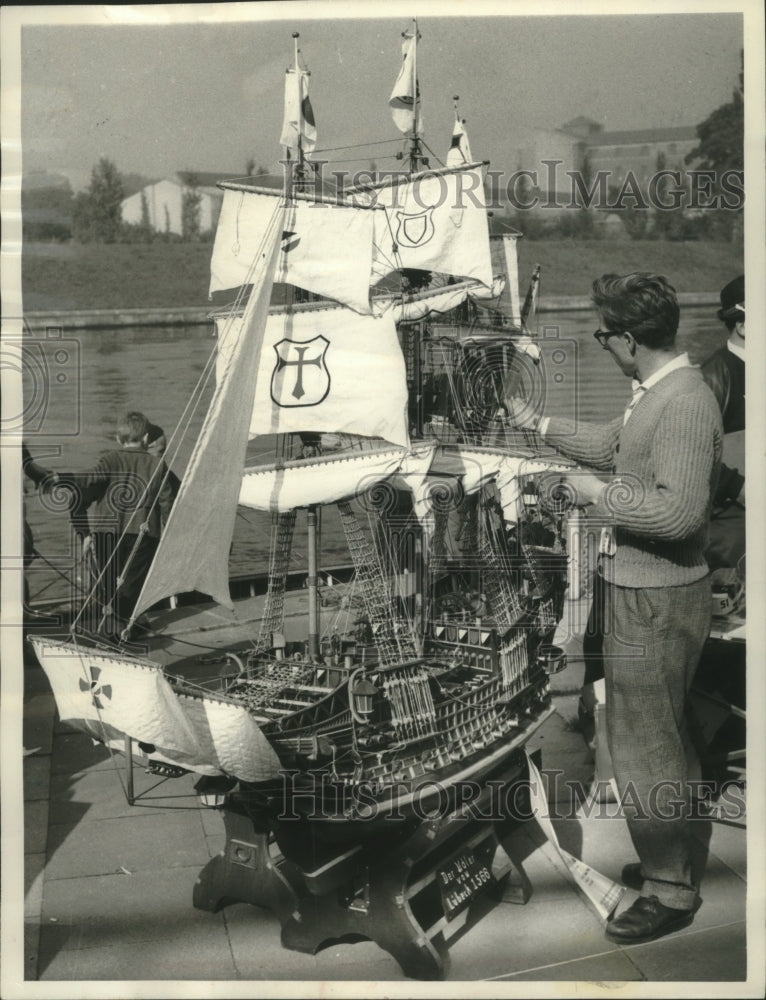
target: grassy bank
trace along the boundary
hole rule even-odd
[[[201,306],[209,305],[207,295],[212,244],[124,244],[98,245],[30,243],[24,245],[22,276],[25,310]],[[542,264],[542,295],[588,295],[592,278],[608,271],[623,273],[635,270],[652,270],[666,275],[680,292],[716,291],[727,281],[743,270],[743,254],[740,244],[705,242],[682,243],[604,240],[557,240],[529,241],[522,239],[519,244],[519,274],[523,294],[535,263]]]

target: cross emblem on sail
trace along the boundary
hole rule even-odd
[[[306,342],[297,342],[284,338],[274,345],[277,358],[271,380],[271,399],[279,407],[301,406],[306,407],[316,406],[326,398],[330,390],[330,374],[325,363],[325,356],[330,343],[326,337],[320,335]]]
[[[90,675],[91,679],[90,683],[80,677],[79,682],[79,687],[82,692],[91,691],[93,706],[100,710],[104,707],[100,698],[111,699],[112,689],[111,685],[101,684],[100,680],[101,668],[93,666],[90,669]]]

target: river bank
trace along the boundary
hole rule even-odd
[[[37,333],[55,328],[67,331],[92,329],[103,330],[125,327],[161,327],[209,325],[212,306],[185,308],[142,308],[75,310],[69,311],[59,310],[31,311],[24,314],[28,329]],[[592,304],[587,296],[551,296],[539,305],[538,312],[545,315],[564,312],[580,312],[592,310]],[[679,293],[679,301],[682,307],[717,307],[719,303],[718,295],[714,292]]]
[[[74,324],[77,314],[86,320],[96,311],[110,311],[98,318],[101,329],[112,314],[125,312],[146,322],[147,310],[164,315],[171,309],[171,322],[202,322],[213,307],[208,298],[211,244],[124,244],[26,243],[22,252],[22,287],[25,316],[39,313],[44,327],[52,312]],[[695,295],[694,304],[709,305],[725,282],[743,271],[743,249],[739,243],[602,240],[519,240],[519,273],[522,292],[536,264],[541,264],[540,311],[580,308],[569,300],[578,299],[586,305],[591,278],[606,272],[653,271],[667,275],[680,294]],[[151,326],[168,321],[161,318],[151,320]],[[84,321],[76,327],[91,325]]]

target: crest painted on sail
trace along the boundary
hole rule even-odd
[[[430,207],[419,213],[396,212],[399,223],[396,239],[399,246],[413,248],[423,246],[431,240],[434,235],[434,226],[432,218],[434,207]]]
[[[278,407],[307,407],[319,405],[328,395],[330,388],[330,373],[325,364],[325,356],[331,341],[320,335],[307,341],[296,342],[285,338],[277,342],[274,347],[277,357],[271,380],[271,399]]]

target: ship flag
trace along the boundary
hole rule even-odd
[[[302,149],[305,154],[311,153],[316,145],[317,133],[313,111],[308,93],[310,73],[303,65],[299,55],[296,67],[287,70],[285,77],[285,92],[284,115],[280,144],[290,149]]]
[[[457,117],[455,123],[450,148],[447,153],[446,160],[447,167],[458,166],[472,162],[472,157],[468,137],[465,128],[465,121]]]
[[[402,64],[389,100],[389,104],[396,127],[403,133],[420,133],[422,128],[421,105],[416,66],[417,30],[412,34],[404,34],[402,46]]]

